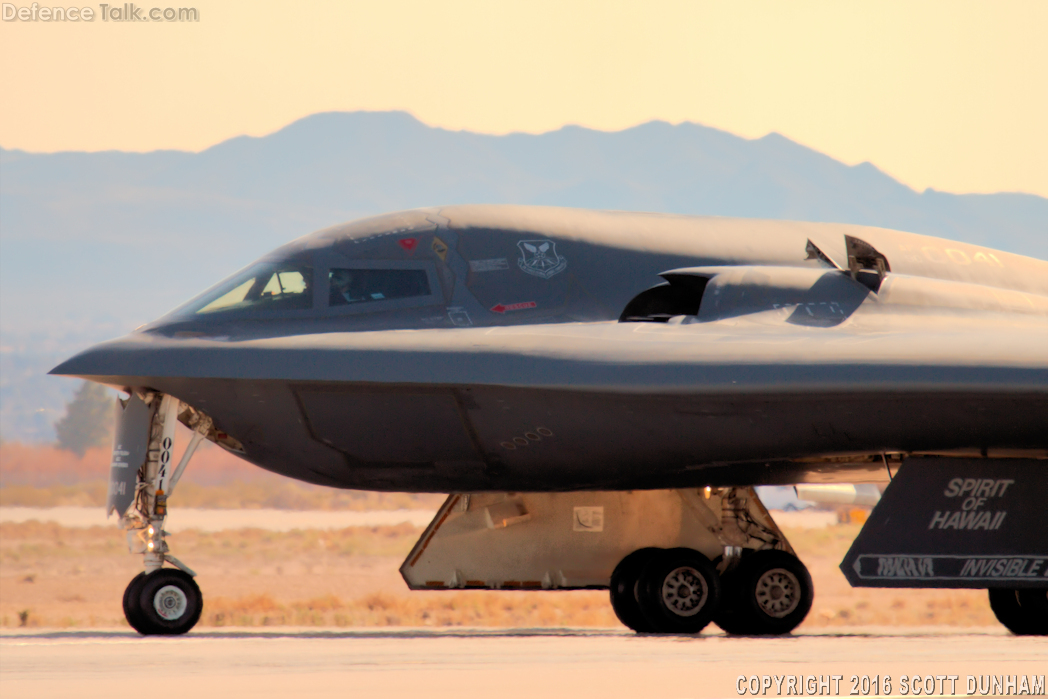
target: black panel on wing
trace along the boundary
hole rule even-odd
[[[417,389],[299,389],[297,394],[311,432],[315,439],[361,461],[407,464],[427,464],[437,461],[472,460],[478,458],[452,391],[424,391]]]

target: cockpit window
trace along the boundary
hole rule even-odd
[[[431,292],[427,273],[420,269],[368,269],[332,268],[329,272],[330,287],[329,306],[337,306],[414,297],[429,296]]]
[[[245,309],[260,310],[298,310],[311,308],[313,304],[312,281],[312,268],[303,264],[294,265],[265,263],[250,269],[210,296],[202,307],[194,311],[197,315]]]

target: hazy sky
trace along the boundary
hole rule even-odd
[[[290,2],[179,0],[200,10],[199,22],[120,23],[96,19],[91,23],[0,22],[0,146],[36,151],[200,149],[238,134],[264,135],[315,111],[407,109],[429,125],[494,133],[547,131],[569,123],[614,131],[649,120],[693,121],[753,138],[774,130],[850,164],[869,160],[912,187],[961,192],[1020,191],[1048,195],[1048,1],[717,2],[595,1]]]

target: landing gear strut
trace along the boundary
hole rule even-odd
[[[122,510],[121,525],[125,528],[130,552],[143,554],[144,570],[129,582],[123,597],[123,611],[129,624],[142,635],[173,635],[186,633],[197,623],[203,610],[202,596],[191,569],[170,554],[163,527],[167,514],[167,502],[196,448],[211,428],[211,421],[169,396],[147,393],[143,396],[133,395],[129,401],[140,401],[121,415],[114,458],[114,469],[124,468],[125,472],[111,474],[109,509]],[[144,445],[144,461],[135,474],[133,497],[124,510],[113,493],[125,492],[129,475],[120,457],[135,457],[133,445],[136,435],[129,433],[141,428],[140,420],[148,420],[148,442]],[[194,431],[193,437],[177,467],[170,469],[175,426],[182,408],[190,411],[188,419]],[[165,562],[176,567],[165,568]]]

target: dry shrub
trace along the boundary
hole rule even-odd
[[[201,624],[211,626],[265,626],[278,625],[355,627],[422,626],[456,627],[463,626],[494,627],[614,627],[620,626],[611,609],[606,592],[589,591],[556,593],[477,591],[461,592],[443,591],[439,592],[421,592],[407,596],[376,593],[345,602],[333,595],[281,604],[268,595],[251,595],[236,599],[218,598],[206,602]]]
[[[270,618],[277,619],[276,623],[281,624],[287,623],[283,616],[283,606],[278,603],[267,592],[233,599],[222,597],[206,600],[200,624],[212,626],[244,626],[269,625]]]
[[[311,599],[301,604],[305,609],[312,612],[319,612],[324,613],[343,609],[344,605],[338,597],[332,594],[329,594]]]

